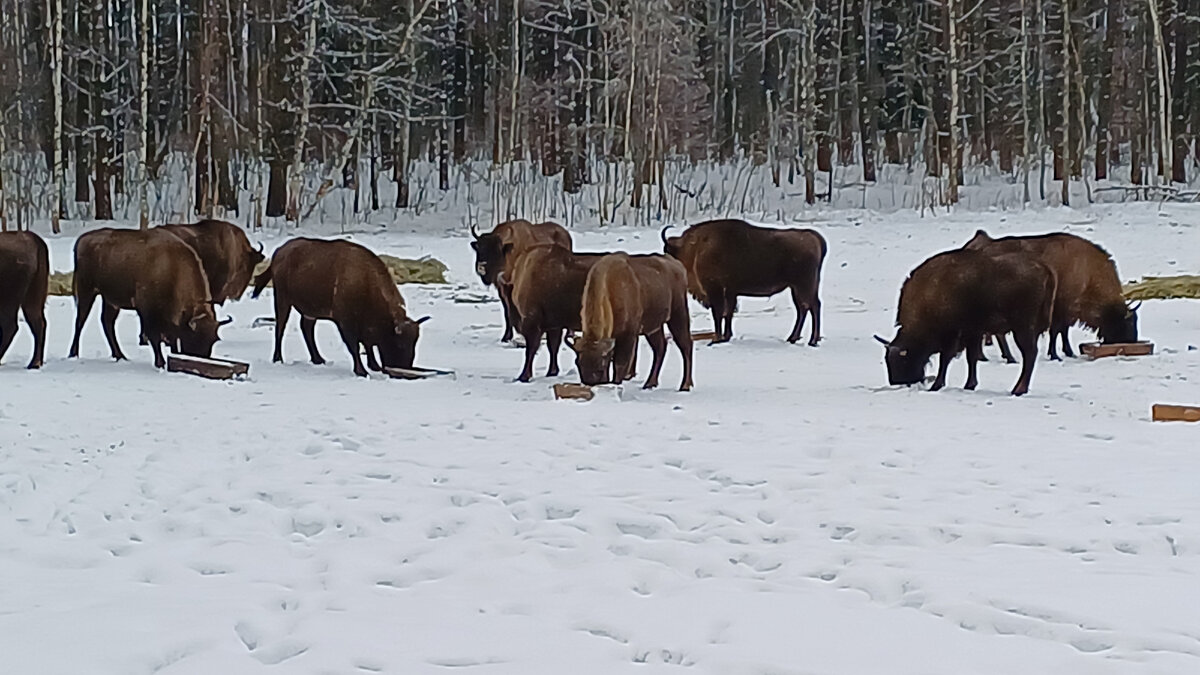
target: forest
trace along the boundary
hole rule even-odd
[[[696,167],[745,167],[812,204],[830,198],[834,171],[871,185],[889,165],[934,181],[930,203],[957,203],[966,169],[982,168],[1024,188],[1023,201],[1078,198],[1070,186],[1117,183],[1169,191],[1185,188],[1200,161],[1199,0],[289,0],[0,0],[0,222],[6,230],[77,219],[185,220],[225,215],[257,228],[268,218],[299,224],[338,192],[356,214],[419,208],[437,194],[482,184],[494,219],[528,213],[532,200],[558,204],[587,197],[592,216],[603,224],[621,207],[663,218],[696,191]]]

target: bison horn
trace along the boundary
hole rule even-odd
[[[419,325],[431,319],[431,318],[432,317],[427,315],[420,318],[415,321],[416,324]]]
[[[890,347],[891,345],[890,341],[886,340],[886,339],[876,334],[872,337],[877,341],[886,347]]]
[[[565,342],[570,349],[576,350],[576,342],[573,334],[566,334],[564,340]]]
[[[257,251],[260,255],[264,253],[265,248],[262,242],[259,242]]]
[[[222,326],[227,325],[233,322],[233,317],[229,317],[227,318],[218,322],[218,326]]]
[[[480,237],[478,233],[476,225],[472,224],[470,227],[470,232],[474,239],[479,241]]]
[[[668,243],[666,235],[667,231],[674,227],[671,225],[667,225],[661,230],[660,235],[661,240],[664,244]]]
[[[1135,312],[1141,307],[1142,303],[1140,300],[1136,302],[1131,304],[1128,308],[1130,312]]]

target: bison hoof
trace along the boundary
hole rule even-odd
[[[964,389],[972,391],[976,389],[978,383],[975,381],[969,381],[964,385]]]
[[[643,390],[650,390],[654,389],[658,387],[658,381],[650,382],[652,381],[647,381],[643,386]]]
[[[321,357],[311,358],[311,363],[314,365],[324,365],[327,363],[326,360]],[[282,362],[282,359],[278,360]]]
[[[807,343],[811,347],[817,347],[819,343],[820,339],[821,338],[813,338]]]
[[[527,383],[531,381],[532,375],[522,374],[518,376],[516,381],[524,383]]]
[[[37,360],[30,363],[27,367],[27,369],[34,370],[42,368],[43,363],[41,360]]]
[[[688,382],[680,386],[679,391],[683,392],[692,390],[693,384],[694,383]]]
[[[357,367],[354,370],[354,374],[359,377],[367,377],[368,374],[365,368]]]
[[[944,382],[934,381],[931,385],[929,391],[939,391],[945,386]]]
[[[1028,393],[1028,387],[1018,387],[1013,389],[1014,390],[1010,393],[1014,396],[1021,396]]]

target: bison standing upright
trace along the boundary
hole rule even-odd
[[[1037,336],[1049,329],[1057,282],[1054,271],[1042,262],[1017,255],[990,255],[972,250],[956,250],[937,254],[915,268],[902,286],[896,322],[899,330],[890,342],[875,336],[885,346],[888,377],[891,384],[910,385],[923,381],[926,365],[933,354],[940,354],[938,374],[930,389],[937,390],[944,386],[948,366],[953,357],[965,348],[968,361],[968,377],[964,388],[973,390],[977,384],[976,364],[981,355],[983,335],[1012,332],[1023,359],[1022,372],[1011,394],[1018,396],[1027,393],[1037,355]]]
[[[532,377],[533,362],[544,334],[550,356],[547,377],[559,374],[557,358],[565,330],[579,330],[581,326],[582,299],[587,276],[592,267],[604,254],[578,254],[555,244],[544,244],[532,247],[514,259],[510,279],[507,270],[500,280],[511,284],[513,307],[519,318],[518,329],[525,339],[525,363],[518,380],[527,383]]]
[[[1102,342],[1109,343],[1137,342],[1138,336],[1136,307],[1126,303],[1115,263],[1106,251],[1092,242],[1072,234],[1060,233],[1032,236],[1013,236],[994,239],[981,229],[962,248],[992,254],[1013,254],[1040,261],[1055,271],[1058,282],[1053,321],[1050,330],[1049,356],[1057,360],[1056,340],[1060,337],[1064,354],[1069,357],[1075,356],[1068,338],[1068,329],[1077,322],[1097,331]],[[1008,350],[1001,334],[1000,339],[1002,351]]]
[[[758,227],[741,220],[716,220],[694,224],[680,236],[666,238],[666,228],[661,232],[665,252],[683,263],[687,271],[689,292],[702,304],[712,310],[716,343],[732,339],[732,320],[739,296],[769,297],[790,288],[798,315],[787,341],[794,343],[799,339],[807,315],[812,314],[813,324],[809,345],[816,346],[820,339],[820,308],[819,289],[821,269],[827,250],[826,241],[817,231],[809,229],[782,229]]]
[[[28,369],[37,369],[43,364],[46,332],[45,305],[48,293],[49,273],[48,249],[45,243],[37,234],[26,232],[0,233],[0,360],[14,341],[18,328],[18,308],[22,311],[34,337],[34,353],[28,365]]]
[[[531,247],[544,244],[553,244],[572,250],[572,239],[565,228],[553,222],[534,223],[524,220],[512,220],[498,225],[489,233],[480,236],[472,226],[471,232],[474,238],[471,244],[476,253],[476,270],[484,284],[496,286],[504,312],[505,326],[502,341],[506,342],[512,339],[514,330],[519,324],[519,317],[514,315],[511,297],[512,291],[512,265],[516,258]],[[508,274],[500,277],[507,270]]]
[[[658,255],[631,256],[623,253],[605,255],[593,266],[587,276],[582,303],[582,338],[567,342],[576,353],[576,362],[582,383],[590,385],[612,382],[619,383],[631,377],[639,336],[645,335],[654,353],[653,363],[644,389],[656,388],[667,349],[664,325],[668,327],[683,359],[684,371],[680,391],[692,389],[692,344],[687,296],[687,274],[681,263],[674,259]]]
[[[378,349],[382,367],[410,368],[413,364],[421,325],[429,316],[415,321],[408,318],[403,297],[382,260],[367,248],[349,241],[297,238],[289,241],[274,252],[269,267],[256,278],[252,297],[257,298],[270,280],[274,282],[274,302],[276,317],[274,362],[282,362],[282,339],[291,310],[294,306],[300,314],[300,327],[313,364],[325,364],[315,342],[315,324],[318,319],[330,320],[335,323],[352,358],[355,374],[364,377],[368,374],[361,361],[360,345],[366,349],[370,367],[378,369],[373,350]]]
[[[74,249],[75,263],[73,289],[77,305],[75,332],[69,356],[78,357],[81,332],[97,296],[102,298],[101,322],[114,359],[125,359],[116,340],[115,321],[121,309],[134,309],[140,317],[142,334],[147,337],[155,355],[155,366],[161,368],[166,364],[161,351],[162,343],[178,344],[181,353],[209,358],[213,346],[218,340],[218,327],[230,321],[217,322],[206,275],[196,252],[176,236],[158,228],[143,231],[103,228],[79,236]]]
[[[264,260],[261,244],[258,250],[252,247],[244,231],[235,224],[218,220],[203,220],[193,224],[175,224],[163,225],[156,228],[176,235],[194,249],[205,269],[213,302],[223,304],[226,300],[240,298],[250,283],[256,266]]]

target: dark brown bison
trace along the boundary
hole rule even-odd
[[[1075,235],[1060,233],[1032,236],[1013,236],[994,239],[981,229],[962,248],[993,254],[1012,254],[1038,260],[1056,272],[1058,283],[1049,350],[1050,358],[1057,359],[1056,341],[1061,338],[1063,353],[1069,357],[1075,356],[1067,336],[1070,326],[1079,323],[1098,332],[1100,340],[1107,343],[1137,342],[1137,307],[1126,303],[1115,263],[1106,251],[1093,243]],[[1002,352],[1009,351],[1001,334],[1000,341]],[[1004,358],[1011,359],[1011,352]]]
[[[258,249],[252,247],[244,231],[235,224],[218,220],[203,220],[193,224],[175,224],[163,225],[156,228],[174,233],[195,250],[203,265],[209,282],[211,296],[215,303],[222,304],[227,300],[240,298],[251,282],[255,268],[265,259],[261,244]]]
[[[37,235],[31,232],[0,233],[0,360],[14,341],[18,328],[18,308],[22,311],[34,337],[34,353],[28,365],[29,370],[43,366],[46,331],[45,304],[48,295],[49,273],[48,249],[44,241]]]
[[[498,282],[498,278],[503,271],[509,270],[508,278],[512,279],[511,266],[516,257],[533,246],[544,244],[556,244],[568,250],[572,250],[572,238],[565,228],[553,222],[534,223],[524,220],[513,220],[498,225],[489,233],[480,236],[473,226],[470,231],[475,240],[470,243],[476,254],[476,270],[484,284],[496,286],[504,312],[505,326],[502,341],[506,342],[512,340],[514,328],[520,323],[513,313],[511,298],[512,283]]]
[[[813,322],[809,344],[815,346],[820,341],[820,309],[819,288],[821,269],[827,250],[826,241],[817,231],[809,229],[780,229],[759,227],[740,220],[713,220],[692,225],[681,236],[667,237],[665,227],[661,235],[666,253],[681,261],[687,270],[689,292],[704,306],[712,310],[716,343],[732,339],[732,320],[739,296],[769,297],[789,288],[799,315],[787,341],[794,343],[799,339],[807,315],[811,313]]]
[[[894,385],[912,385],[924,379],[926,365],[934,353],[940,354],[939,369],[931,391],[944,387],[948,365],[957,353],[966,349],[968,362],[968,377],[964,388],[973,389],[977,386],[976,365],[981,356],[983,335],[1012,332],[1023,359],[1022,372],[1011,394],[1018,396],[1027,393],[1037,354],[1037,336],[1049,329],[1057,282],[1053,270],[1045,264],[1021,255],[991,255],[971,250],[957,250],[936,254],[914,269],[902,286],[896,323],[899,329],[891,342],[875,336],[885,347],[889,382]]]
[[[578,254],[555,244],[545,244],[532,247],[513,259],[510,279],[508,270],[500,276],[501,283],[510,283],[512,288],[511,300],[519,321],[517,328],[525,340],[525,365],[518,379],[527,383],[532,377],[533,362],[544,334],[550,356],[547,377],[559,374],[557,356],[565,330],[580,330],[583,293],[589,270],[605,253]]]
[[[576,365],[583,383],[590,385],[624,381],[632,377],[639,336],[645,335],[654,353],[653,363],[644,389],[656,388],[667,349],[664,325],[668,328],[683,358],[684,370],[680,391],[692,389],[692,344],[687,296],[687,274],[681,263],[672,258],[659,255],[631,256],[624,253],[613,253],[605,256],[594,264],[587,276],[582,301],[582,337],[574,341],[568,338],[568,344],[576,353]]]
[[[276,318],[274,362],[282,362],[282,339],[291,310],[295,308],[301,316],[300,325],[313,365],[326,363],[317,348],[314,332],[317,319],[333,320],[351,356],[356,376],[367,376],[360,355],[360,345],[366,349],[369,366],[376,371],[380,369],[373,350],[378,349],[382,367],[412,368],[421,325],[429,316],[414,321],[408,318],[403,297],[382,260],[367,248],[349,241],[297,238],[289,241],[274,252],[269,267],[256,278],[252,297],[257,298],[270,280],[274,282],[274,302]]]
[[[159,228],[143,231],[104,228],[79,236],[75,246],[73,288],[77,309],[74,339],[68,356],[78,357],[80,335],[97,295],[102,298],[101,322],[114,359],[125,359],[116,340],[115,321],[121,309],[133,309],[139,314],[142,335],[147,337],[155,355],[155,366],[161,368],[166,364],[161,351],[162,343],[177,345],[181,353],[208,358],[218,338],[218,328],[231,320],[217,321],[206,275],[196,252],[176,236]]]

